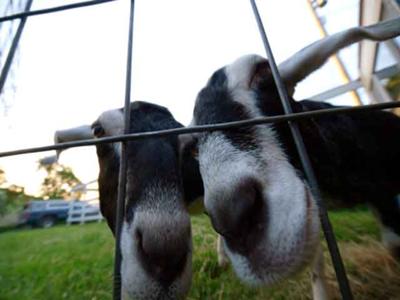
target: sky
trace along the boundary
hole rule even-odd
[[[21,41],[15,77],[16,90],[11,107],[6,115],[0,119],[1,151],[52,144],[54,131],[91,123],[105,110],[122,107],[124,103],[129,12],[129,0],[120,0],[115,2],[46,15],[32,17],[28,20]],[[252,53],[265,54],[249,2],[241,0],[168,0],[136,1],[135,14],[132,86],[132,100],[143,100],[166,106],[181,123],[186,124],[190,122],[196,94],[203,86],[213,71],[243,55]],[[305,0],[257,1],[276,60],[280,62],[305,46],[322,37]],[[44,174],[38,170],[37,160],[54,153],[49,152],[0,159],[0,167],[5,170],[8,181],[25,187],[28,193],[37,194]],[[97,177],[98,169],[94,146],[67,150],[62,154],[60,162],[71,167],[77,176],[85,183]],[[343,83],[334,63],[330,62],[299,85],[295,95],[296,100],[308,97]],[[35,0],[32,9],[36,9],[67,4],[65,0]],[[342,19],[338,30],[356,25],[357,18],[346,17]],[[356,9],[357,1],[340,0],[341,4],[351,2]]]

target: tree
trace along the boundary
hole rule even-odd
[[[7,209],[7,200],[6,193],[2,190],[0,190],[0,216],[2,216],[6,213]],[[5,177],[5,173],[1,168],[0,171],[0,185],[4,184],[6,181]]]
[[[65,199],[72,198],[79,199],[81,195],[79,192],[73,191],[73,187],[81,183],[81,181],[76,177],[71,168],[55,162],[50,164],[39,164],[39,169],[43,169],[47,172],[47,176],[43,180],[41,188],[41,196],[45,199]]]
[[[24,187],[19,186],[13,184],[1,187],[0,188],[0,217],[10,213],[20,210],[27,201],[34,198],[34,197],[25,194]],[[5,173],[1,168],[0,170],[0,186],[7,182],[6,178]]]
[[[5,173],[1,168],[0,170],[0,186],[4,184],[6,181]]]

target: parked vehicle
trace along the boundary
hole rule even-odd
[[[71,201],[59,200],[33,200],[26,203],[22,212],[19,217],[19,225],[26,225],[34,227],[38,227],[47,228],[51,227],[56,224],[56,222],[64,221],[67,219],[70,205]]]
[[[87,201],[72,200],[68,201],[62,200],[30,200],[25,206],[19,217],[19,226],[27,225],[27,226],[47,228],[54,226],[58,222],[66,222],[67,224],[78,223],[82,224],[87,222],[94,221],[100,222],[103,218],[100,212],[98,199],[86,200]]]

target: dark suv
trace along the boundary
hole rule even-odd
[[[61,221],[65,221],[67,218],[70,205],[71,201],[59,200],[53,200],[39,201],[34,200],[30,201],[25,205],[23,210],[19,217],[19,225],[26,225],[36,227],[48,228],[53,226],[56,222]]]

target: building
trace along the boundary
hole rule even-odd
[[[335,88],[315,96],[314,99],[325,100],[332,98],[345,93],[350,93],[357,104],[365,104],[376,103],[400,100],[400,37],[380,43],[368,41],[363,41],[358,45],[354,45],[336,55],[336,61],[338,68],[342,72],[343,82]],[[352,26],[361,25],[365,26],[400,16],[400,0],[366,0],[344,1],[322,1],[308,0],[318,25],[321,31],[321,35],[325,36]]]

